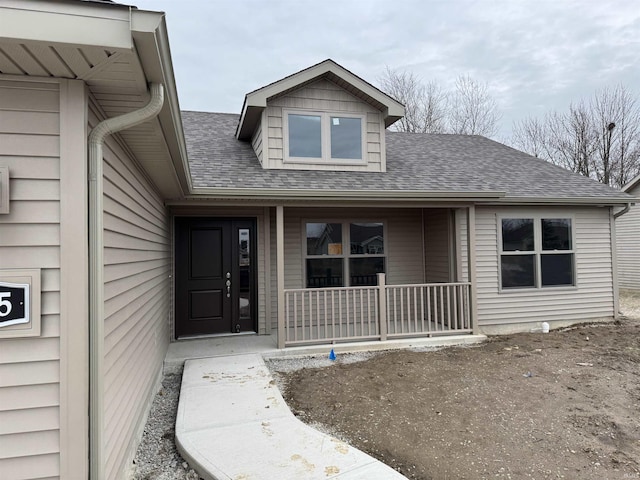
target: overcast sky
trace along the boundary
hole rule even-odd
[[[181,109],[239,113],[246,93],[330,57],[357,75],[374,84],[386,67],[413,72],[425,81],[434,80],[447,89],[463,73],[487,83],[503,114],[499,138],[506,139],[510,134],[512,122],[529,115],[540,115],[551,109],[564,110],[571,101],[591,96],[596,89],[623,83],[637,95],[640,91],[640,2],[635,0],[326,0],[130,0],[141,9],[166,12],[173,61]]]

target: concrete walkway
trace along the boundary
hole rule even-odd
[[[487,338],[483,335],[465,335],[395,340],[383,342],[376,341],[300,347],[290,347],[282,351],[276,348],[274,336],[241,335],[230,337],[216,337],[175,342],[170,345],[165,361],[165,373],[178,372],[184,367],[180,398],[176,423],[176,443],[181,454],[202,477],[208,480],[239,480],[334,479],[349,480],[406,479],[402,475],[366,454],[299,421],[289,410],[263,361],[263,357],[274,357],[327,354],[331,347],[337,353],[414,348],[430,349],[448,346],[479,343]]]
[[[202,477],[208,480],[306,479],[377,480],[407,479],[404,476],[368,455],[345,443],[311,428],[296,418],[285,403],[260,354],[242,354],[190,360],[185,361],[176,425],[176,443],[181,454]]]

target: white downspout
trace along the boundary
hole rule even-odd
[[[130,128],[157,116],[161,109],[164,101],[164,89],[161,84],[151,83],[150,90],[151,99],[148,104],[141,109],[101,121],[89,134],[89,289],[89,410],[90,480],[104,480],[105,476],[103,428],[104,430],[103,405],[104,379],[104,295],[103,226],[103,144],[106,137],[119,131]]]

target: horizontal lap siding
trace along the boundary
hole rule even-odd
[[[107,137],[104,148],[104,291],[105,336],[104,406],[106,478],[122,478],[130,465],[159,377],[169,340],[170,257],[168,216],[160,196],[114,137]],[[94,126],[99,120],[95,107],[90,105],[90,127]]]
[[[639,198],[638,203],[631,207],[630,211],[620,217],[616,221],[616,236],[619,285],[622,288],[640,289],[640,185],[628,193]]]
[[[450,282],[450,255],[451,243],[449,233],[449,221],[450,211],[446,209],[424,209],[425,227],[425,259],[426,283],[443,282]]]
[[[503,325],[515,323],[550,321],[577,321],[613,316],[613,286],[609,210],[604,208],[580,208],[569,211],[550,208],[530,209],[483,208],[476,208],[476,259],[479,325]],[[570,214],[574,217],[576,276],[577,287],[573,288],[548,288],[499,292],[498,226],[497,218],[499,214],[516,216],[539,215],[556,218]]]
[[[382,209],[377,211],[381,218],[386,220],[387,226],[387,239],[385,239],[385,247],[387,254],[386,280],[387,284],[415,284],[424,283],[425,279],[424,274],[423,238],[421,213],[420,209],[402,210]]]
[[[60,375],[60,196],[59,85],[55,83],[0,81],[0,165],[10,167],[10,215],[0,215],[0,269],[41,268],[42,291],[41,296],[41,337],[0,339],[0,477],[15,479],[58,478],[60,467],[59,449],[60,437],[59,387]]]
[[[283,108],[303,109],[313,111],[325,111],[339,113],[363,114],[365,125],[364,137],[367,160],[367,165],[359,166],[348,166],[348,170],[379,171],[384,171],[383,158],[383,142],[384,128],[379,111],[328,80],[322,79],[282,96],[269,101],[264,120],[267,125],[266,140],[268,144],[266,148],[262,145],[262,155],[268,155],[265,159],[267,168],[307,169],[322,170],[336,170],[336,165],[283,164],[284,154],[284,141]],[[254,150],[258,151],[254,145]]]

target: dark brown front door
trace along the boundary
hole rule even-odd
[[[194,217],[176,217],[175,223],[176,247],[175,261],[176,323],[176,337],[187,336],[255,331],[255,274],[253,266],[255,224],[252,220],[238,220]]]

